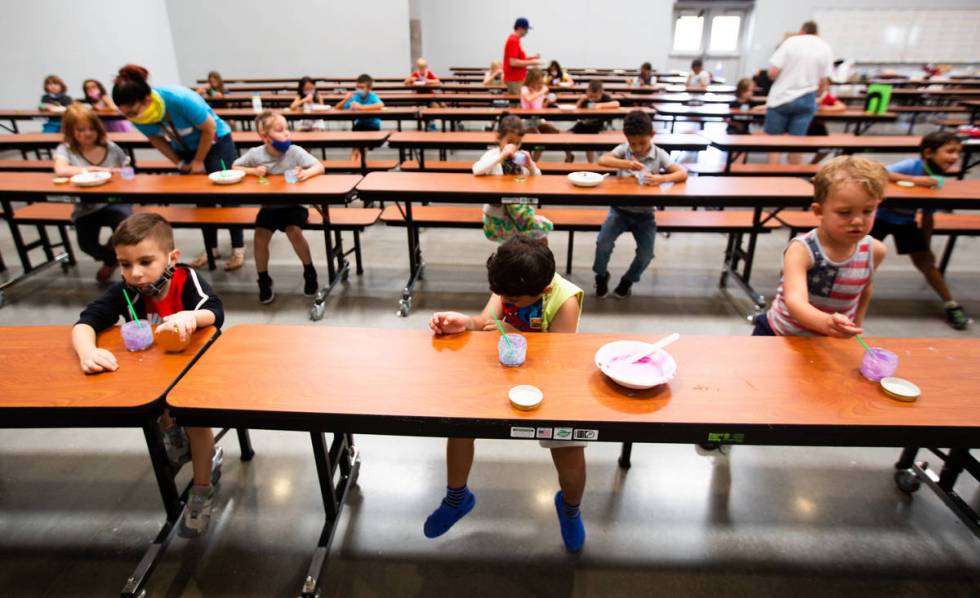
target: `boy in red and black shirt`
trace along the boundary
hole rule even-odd
[[[119,366],[115,356],[107,350],[96,346],[97,333],[128,317],[128,307],[124,290],[128,293],[137,316],[159,325],[155,330],[168,329],[176,331],[183,340],[201,326],[222,326],[224,316],[222,304],[209,285],[192,269],[177,262],[181,251],[175,248],[172,230],[168,222],[157,214],[141,213],[129,217],[120,223],[111,239],[123,278],[85,308],[72,330],[72,342],[84,374],[116,371]],[[211,428],[178,428],[165,411],[161,419],[168,456],[177,468],[188,459],[187,444],[195,473],[182,526],[183,535],[196,536],[205,533],[209,522],[213,489],[211,485],[211,463],[214,450],[214,438]]]

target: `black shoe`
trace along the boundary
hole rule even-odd
[[[610,274],[606,273],[604,276],[598,275],[595,276],[595,293],[597,298],[604,298],[608,296],[609,290],[608,284],[610,279]]]
[[[259,292],[259,301],[263,304],[269,304],[274,300],[275,296],[273,289],[273,280],[267,275],[260,275],[258,280]]]
[[[960,304],[953,307],[945,308],[946,318],[947,323],[953,328],[957,330],[966,330],[971,321]]]
[[[620,281],[616,288],[613,291],[616,298],[623,299],[628,298],[631,294],[631,290],[632,282],[624,278],[620,280]]]
[[[304,295],[308,297],[314,296],[319,292],[319,287],[316,270],[311,266],[307,267],[304,267]]]

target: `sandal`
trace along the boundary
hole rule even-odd
[[[245,261],[245,247],[240,248],[234,248],[231,257],[224,263],[224,271],[230,271],[237,270],[243,266]]]
[[[208,264],[207,252],[203,250],[196,258],[189,263],[190,267],[197,269],[204,267]],[[213,249],[212,254],[214,257],[216,259],[221,257],[220,253],[217,249]]]

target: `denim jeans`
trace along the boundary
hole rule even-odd
[[[653,213],[643,213],[631,212],[615,208],[611,208],[600,230],[597,240],[593,271],[598,276],[606,276],[608,263],[615,245],[616,239],[625,232],[631,232],[636,242],[636,248],[635,255],[624,278],[636,284],[654,256],[654,246],[656,230],[656,223]]]
[[[768,108],[765,115],[764,132],[773,135],[788,134],[798,136],[805,136],[817,109],[815,93],[811,92],[789,102]]]
[[[104,206],[94,212],[77,218],[74,222],[77,240],[80,249],[86,254],[108,266],[114,266],[117,262],[116,254],[110,243],[100,244],[100,234],[103,227],[108,227],[114,232],[120,222],[132,214],[132,209],[129,205],[121,204]]]
[[[222,170],[222,160],[226,168],[231,168],[232,164],[237,158],[237,152],[230,133],[224,136],[216,138],[213,145],[204,159],[205,171],[210,173]],[[244,248],[244,237],[242,228],[232,227],[229,231],[233,248]],[[218,247],[217,232],[214,228],[203,230],[206,246],[213,248]],[[188,161],[192,160],[195,152],[178,152],[178,156],[183,160]],[[220,204],[227,206],[237,206],[241,204]]]

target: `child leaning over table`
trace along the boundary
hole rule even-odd
[[[472,167],[473,174],[479,176],[489,175],[540,176],[541,172],[528,151],[520,150],[525,130],[521,119],[513,115],[502,115],[497,128],[497,137],[498,147],[489,149]],[[553,229],[553,225],[547,218],[537,215],[533,206],[523,203],[510,203],[498,205],[488,204],[483,205],[483,218],[484,232],[487,239],[498,242],[506,240],[516,235],[522,235],[545,241],[548,233]]]
[[[814,179],[814,201],[810,208],[820,220],[818,227],[793,239],[784,252],[781,282],[768,312],[756,316],[753,336],[827,336],[849,338],[863,332],[861,327],[872,295],[874,273],[887,254],[884,244],[870,236],[875,220],[876,211],[883,198],[888,178],[885,168],[877,162],[854,156],[842,156],[832,160],[822,167]]]
[[[212,325],[220,329],[224,319],[222,303],[206,281],[192,268],[178,263],[181,253],[175,246],[171,227],[163,217],[153,213],[138,213],[121,222],[111,237],[123,278],[85,308],[72,330],[72,342],[84,373],[112,372],[120,368],[113,353],[96,345],[96,334],[114,325],[122,318],[130,319],[126,291],[138,317],[159,325],[155,330],[168,329],[176,331],[184,339],[198,328]],[[165,411],[160,419],[164,443],[171,465],[176,469],[189,460],[193,467],[193,481],[181,527],[184,536],[200,536],[206,532],[209,522],[214,491],[211,481],[212,458],[214,453],[214,437],[211,428],[179,428]]]
[[[627,231],[632,234],[636,243],[635,255],[629,268],[614,289],[614,294],[618,299],[630,296],[632,284],[637,283],[653,257],[656,230],[655,213],[653,206],[614,206],[610,209],[597,238],[594,266],[596,297],[601,298],[608,296],[610,276],[607,267],[617,238]],[[688,173],[684,168],[672,160],[669,153],[653,145],[654,130],[649,115],[641,110],[633,110],[627,114],[624,120],[623,131],[627,141],[601,157],[599,165],[620,169],[620,174],[635,176],[645,185],[682,182],[687,179]]]
[[[232,168],[253,176],[282,175],[289,173],[301,182],[324,173],[324,165],[304,149],[292,143],[286,120],[279,112],[265,111],[256,118],[255,127],[264,145],[250,149],[233,163]],[[313,264],[309,245],[303,234],[303,228],[308,218],[308,208],[301,205],[263,205],[256,218],[253,250],[258,274],[259,301],[265,305],[274,301],[273,281],[268,273],[269,257],[269,247],[272,236],[276,230],[285,232],[303,266],[304,292],[306,296],[314,296],[319,288],[316,270]]]
[[[454,334],[466,331],[496,331],[495,315],[508,331],[527,333],[540,332],[575,333],[578,329],[584,295],[583,291],[557,274],[554,257],[548,247],[539,241],[517,236],[503,243],[487,262],[488,277],[491,295],[482,313],[476,317],[454,312],[435,313],[430,320],[430,327],[436,335]],[[552,440],[539,442],[543,447],[550,448],[561,488],[555,495],[554,502],[564,544],[570,552],[580,552],[585,540],[585,531],[579,507],[583,496],[586,478],[584,442]],[[466,486],[474,454],[474,438],[449,438],[447,448],[447,492],[439,506],[424,522],[425,537],[434,538],[445,533],[475,506],[475,496]]]

